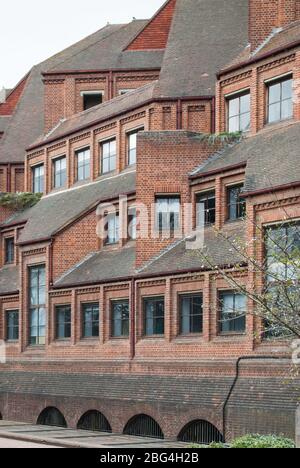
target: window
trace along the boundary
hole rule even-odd
[[[128,235],[130,240],[136,240],[137,236],[137,212],[135,208],[129,208],[128,215]]]
[[[66,170],[66,157],[60,157],[62,158],[55,159],[53,162],[53,184],[54,188],[60,188],[65,186],[66,184],[67,173]]]
[[[196,204],[197,202],[197,227],[200,227],[204,225],[210,225],[215,223],[216,217],[216,202],[215,191],[212,191],[197,195]]]
[[[44,165],[40,165],[32,168],[32,178],[33,182],[32,187],[33,193],[43,193],[44,191]]]
[[[300,298],[299,291],[300,267],[299,263],[300,243],[300,222],[290,223],[277,226],[273,226],[266,229],[265,237],[266,255],[266,276],[265,299],[271,312],[269,315],[269,320],[265,320],[265,337],[270,339],[277,338],[283,338],[291,335],[293,333],[285,325],[293,325],[294,320],[293,312],[298,311]]]
[[[128,166],[136,164],[137,158],[137,136],[139,132],[144,130],[145,129],[140,129],[138,130],[130,133],[129,132],[127,137],[128,153]]]
[[[162,196],[160,197],[156,197],[156,227],[160,232],[165,231],[169,231],[173,232],[180,227],[180,196],[172,196],[168,197]]]
[[[229,132],[244,132],[250,130],[250,92],[247,92],[228,99],[228,128]]]
[[[103,101],[103,96],[102,92],[96,91],[86,91],[88,92],[83,92],[81,93],[83,98],[83,107],[84,111],[89,109],[102,103]]]
[[[46,318],[46,311],[45,307],[46,301],[46,289],[45,266],[35,266],[29,268],[29,294],[30,316],[30,329],[29,336],[31,345],[45,345]]]
[[[237,185],[239,186],[228,187],[227,190],[228,215],[228,220],[237,220],[243,218],[246,214],[246,200],[240,196],[243,189],[243,185]]]
[[[77,164],[77,179],[78,181],[82,181],[87,179],[90,178],[90,150],[91,149],[87,148],[76,152]]]
[[[64,305],[62,306],[58,306],[55,308],[56,318],[56,338],[60,340],[61,339],[67,339],[71,338],[71,306],[69,305]]]
[[[92,338],[99,337],[99,303],[91,303],[89,304],[82,304],[82,338]]]
[[[121,301],[113,301],[111,307],[111,337],[125,337],[129,336],[129,300],[123,300]]]
[[[104,242],[108,245],[115,244],[119,242],[119,216],[120,215],[112,213],[114,214],[108,214],[106,220],[107,218],[106,227],[106,242]]]
[[[180,296],[179,303],[180,301],[180,333],[184,335],[198,333],[202,333],[203,329],[203,300],[201,294],[196,294],[192,295],[186,295]]]
[[[221,309],[220,318],[220,331],[223,333],[244,333],[246,326],[246,296],[244,295],[233,292],[225,292],[220,294],[220,305]]]
[[[17,341],[19,338],[19,311],[17,310],[13,310],[11,311],[7,311],[6,314],[6,339],[9,341]]]
[[[282,121],[293,117],[293,81],[290,77],[283,80],[279,80],[268,84],[268,123],[272,123]]]
[[[105,142],[104,141],[101,145],[101,152],[102,164],[101,162],[102,174],[103,174],[116,170],[117,153],[116,152],[116,139],[112,139],[112,140]]]
[[[144,320],[145,322],[144,327],[145,335],[147,336],[164,335],[164,297],[159,297],[157,298],[150,298],[144,299]]]
[[[11,238],[5,238],[5,242],[4,240],[5,246],[5,262],[6,264],[10,264],[14,263],[14,239],[13,237]]]

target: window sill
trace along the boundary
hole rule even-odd
[[[219,339],[220,341],[224,340],[228,340],[232,338],[240,338],[242,339],[247,338],[247,334],[244,332],[239,332],[241,333],[235,332],[221,332],[215,337],[215,341]]]
[[[193,343],[201,341],[203,341],[203,334],[191,334],[187,335],[179,335],[176,337],[175,337],[173,341],[178,344],[183,343],[191,342]]]
[[[129,336],[124,336],[120,337],[110,337],[108,341],[108,342],[113,343],[118,343],[123,341],[124,342],[129,340]]]
[[[100,344],[100,337],[94,337],[90,338],[81,338],[80,341],[77,342],[78,345],[83,346],[87,346],[94,347]]]
[[[149,341],[164,340],[165,339],[165,335],[153,335],[149,336],[143,335],[141,338],[142,340]]]
[[[19,340],[7,340],[4,342],[8,345],[13,345],[15,346],[19,344]]]

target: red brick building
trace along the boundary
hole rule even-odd
[[[264,339],[258,319],[251,313],[253,302],[237,294],[202,255],[202,249],[187,249],[186,229],[196,228],[199,203],[205,205],[204,249],[210,252],[214,264],[230,268],[239,281],[259,286],[262,280],[225,241],[223,236],[247,241],[259,237],[250,254],[261,260],[265,255],[263,228],[280,224],[287,217],[297,223],[300,218],[300,161],[299,156],[300,104],[300,0],[168,0],[150,21],[135,20],[127,25],[109,25],[32,69],[26,77],[0,102],[0,192],[43,192],[41,201],[29,209],[13,212],[1,207],[0,338],[6,342],[6,363],[0,366],[0,414],[5,419],[18,420],[200,442],[230,438],[249,432],[276,433],[294,437],[296,408],[299,401],[299,382],[285,382],[291,366],[290,341]],[[210,144],[203,134],[245,131],[244,138],[230,145]],[[226,320],[226,305],[246,312],[242,317]],[[214,226],[224,235],[217,237]]]

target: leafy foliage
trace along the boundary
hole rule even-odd
[[[0,195],[0,206],[9,208],[14,210],[21,211],[25,209],[33,206],[39,202],[43,194],[26,193],[22,193],[5,193]]]
[[[230,445],[219,443],[213,443],[208,446],[192,445],[191,448],[218,449],[232,448],[233,449],[256,449],[260,448],[269,449],[275,448],[276,449],[294,449],[295,445],[293,441],[289,439],[272,435],[265,436],[261,435],[247,435],[236,439],[232,441]]]
[[[216,134],[201,134],[199,137],[200,141],[207,143],[212,146],[215,145],[219,144],[223,145],[230,144],[237,142],[241,140],[243,134],[240,132],[222,132],[224,133]]]

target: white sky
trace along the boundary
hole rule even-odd
[[[14,87],[32,66],[44,60],[104,26],[108,23],[125,23],[131,21],[133,17],[139,19],[150,18],[166,0],[52,0],[48,2],[44,0],[7,0],[0,2],[0,90],[4,86],[8,88]]]

